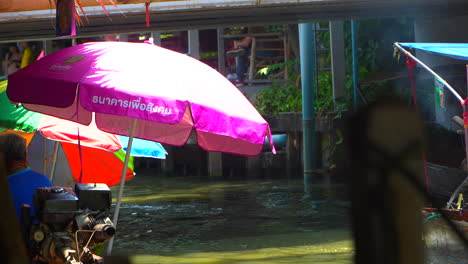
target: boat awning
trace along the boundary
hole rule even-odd
[[[468,60],[468,43],[397,43],[400,45],[407,48],[412,48],[424,51],[433,54],[440,55],[460,60]]]

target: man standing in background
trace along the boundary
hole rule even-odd
[[[37,188],[54,186],[53,185],[47,176],[38,173],[28,168],[26,140],[17,134],[11,133],[8,133],[0,135],[0,153],[2,153],[4,158],[4,162],[6,169],[6,173],[8,181],[8,185],[10,190],[18,218],[19,219],[21,212],[21,208],[23,204],[28,204],[31,208],[31,215],[35,214],[34,208],[32,202],[35,191]]]

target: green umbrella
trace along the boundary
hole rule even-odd
[[[27,110],[20,105],[17,105],[11,102],[7,96],[6,91],[8,81],[6,80],[0,82],[0,134],[6,130],[12,130],[24,132],[29,133],[33,133],[37,132],[41,121],[45,116],[42,114]],[[125,151],[123,149],[119,149],[119,150],[112,153],[123,163],[125,155]],[[79,161],[75,160],[69,160],[67,156],[70,166],[77,163],[79,164]],[[130,161],[128,168],[133,172],[133,158],[131,163]],[[50,174],[53,174],[53,170],[52,170]]]
[[[1,130],[10,129],[15,130],[19,130],[25,132],[34,132],[36,131],[43,116],[42,114],[26,110],[22,106],[18,105],[12,104],[6,94],[7,81],[5,80],[0,82],[0,126]]]

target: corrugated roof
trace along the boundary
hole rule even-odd
[[[150,5],[151,25],[148,29],[145,25],[145,11],[144,4],[121,4],[117,0],[118,8],[106,6],[111,16],[106,16],[100,6],[84,8],[91,21],[78,29],[78,35],[83,37],[119,33],[137,33],[158,31],[212,28],[223,26],[266,24],[297,23],[343,19],[367,18],[401,16],[440,15],[459,15],[468,14],[468,1],[464,0],[313,0],[198,0],[196,1],[176,1],[154,2]],[[36,11],[5,13],[0,13],[0,42],[6,42],[24,40],[35,40],[55,38],[55,10],[40,10]]]

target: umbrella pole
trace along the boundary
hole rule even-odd
[[[129,133],[129,138],[127,146],[127,149],[124,162],[124,167],[122,173],[118,195],[115,209],[113,219],[114,228],[117,229],[117,222],[120,209],[121,201],[121,200],[123,193],[127,170],[130,157],[131,149],[133,141],[135,129],[137,124],[137,119],[133,119],[131,127]],[[111,255],[114,238],[115,237],[112,237],[107,244],[106,255],[109,256]]]
[[[59,142],[57,140],[54,144],[54,150],[52,160],[51,168],[49,176],[50,180],[52,181],[54,180],[54,176],[56,164],[58,153],[59,146]]]
[[[46,175],[47,173],[47,165],[48,161],[47,154],[47,140],[44,136],[43,138],[43,149],[42,153],[43,163],[42,174]]]

